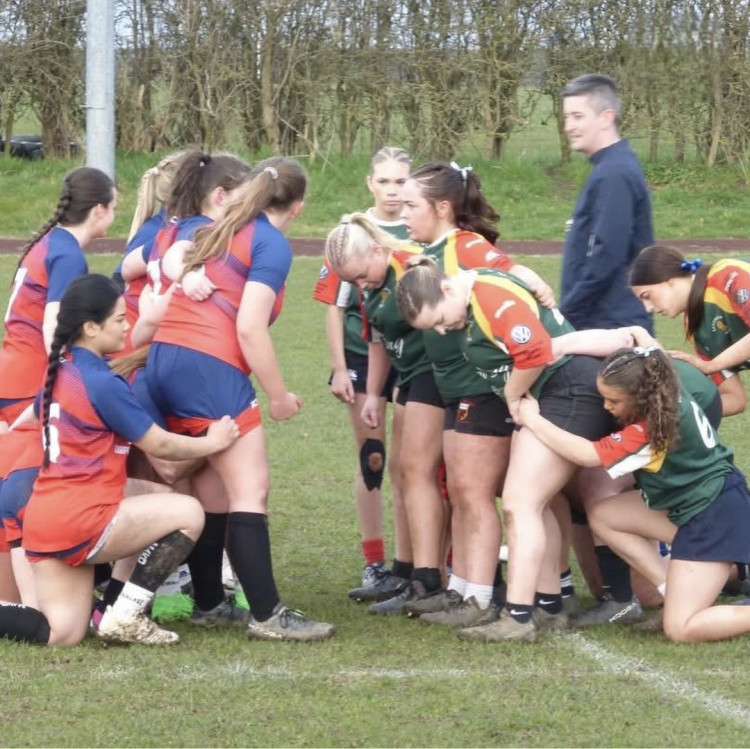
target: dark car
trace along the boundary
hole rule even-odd
[[[45,154],[43,143],[41,135],[19,135],[11,137],[10,144],[10,156],[32,160],[44,159]],[[79,151],[79,147],[77,142],[71,139],[69,145],[71,155],[76,155]],[[0,137],[0,149],[5,151],[5,139]]]

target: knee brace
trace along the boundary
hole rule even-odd
[[[381,487],[384,474],[386,454],[385,446],[382,441],[375,439],[366,439],[361,449],[359,456],[361,472],[366,488],[370,491]]]

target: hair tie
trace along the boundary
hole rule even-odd
[[[454,161],[449,163],[451,167],[460,173],[462,182],[466,183],[469,172],[473,171],[472,165],[468,165],[465,167],[461,167]]]
[[[656,346],[649,347],[633,347],[633,353],[637,356],[648,358],[652,352],[658,351],[660,349]]]
[[[201,157],[199,161],[199,165],[201,168],[205,166],[210,163],[211,159],[211,155],[206,154],[202,156]]]
[[[263,173],[268,173],[271,177],[272,181],[278,179],[278,171],[272,166],[267,166],[263,169]]]
[[[702,258],[697,258],[691,261],[685,259],[680,265],[681,269],[685,270],[689,270],[693,274],[695,274],[697,270],[703,263]]]

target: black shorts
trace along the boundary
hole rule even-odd
[[[458,433],[486,436],[504,437],[512,435],[515,425],[510,415],[506,402],[498,396],[492,393],[486,393],[472,396],[463,397],[446,405],[445,412],[444,430],[454,430]]]
[[[398,392],[395,402],[401,405],[405,405],[409,402],[416,402],[437,407],[438,408],[444,408],[444,403],[437,388],[432,370],[429,370],[416,375],[405,384],[400,386]]]
[[[345,361],[350,379],[355,393],[365,394],[366,390],[368,365],[368,356],[360,354],[351,350],[345,349]],[[391,368],[380,396],[387,398],[388,402],[392,400],[394,386],[397,378],[397,374],[393,368]],[[332,382],[332,373],[327,381],[330,386]]]
[[[611,416],[603,407],[603,400],[597,389],[596,380],[601,364],[599,359],[586,356],[574,356],[556,371],[545,384],[539,398],[540,413],[543,417],[564,430],[591,440],[597,440],[611,433],[615,426]]]
[[[743,474],[735,468],[726,478],[722,490],[711,504],[677,529],[671,548],[671,559],[694,561],[711,561],[744,564],[750,563],[750,494]]]

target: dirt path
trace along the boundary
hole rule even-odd
[[[693,255],[703,253],[719,253],[750,252],[750,238],[738,239],[718,239],[666,240],[662,243],[678,247],[685,255]],[[540,255],[561,254],[564,243],[555,241],[501,241],[500,246],[510,254],[519,255]],[[319,256],[323,254],[324,241],[320,239],[290,239],[295,255],[312,256]],[[124,247],[124,239],[101,239],[93,242],[86,251],[93,253],[121,253]],[[10,253],[17,252],[25,240],[0,238],[0,253]]]

